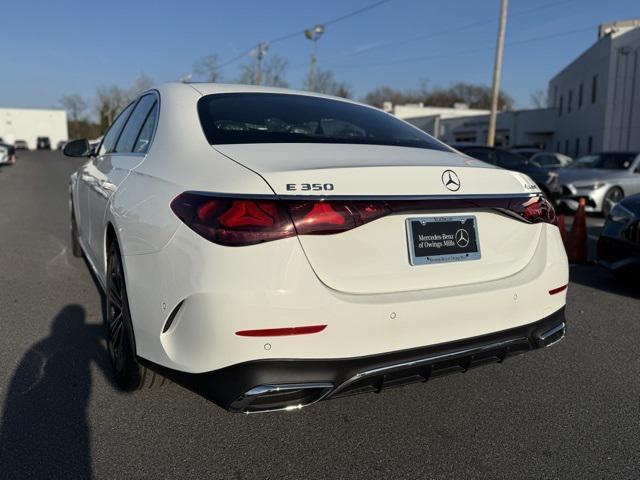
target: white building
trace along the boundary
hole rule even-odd
[[[66,111],[62,110],[57,110],[5,108],[0,108],[0,137],[3,141],[11,144],[18,140],[25,140],[30,149],[36,149],[37,137],[49,137],[53,149],[59,141],[68,139],[68,132]]]
[[[503,112],[497,115],[496,146],[504,147],[521,146],[534,146],[563,153],[576,157],[588,153],[607,150],[640,151],[640,20],[629,20],[600,25],[597,40],[594,44],[553,78],[549,83],[549,108]],[[477,111],[462,109],[452,115],[441,114],[437,110],[454,111],[456,109],[441,109],[430,107],[394,106],[393,113],[450,144],[486,144],[489,121],[488,111]]]
[[[495,143],[496,147],[529,146],[535,146],[545,149],[551,149],[556,125],[557,115],[554,108],[545,109],[519,110],[499,113],[497,117]],[[489,126],[489,115],[463,117],[443,120],[441,124],[440,139],[449,144],[486,144]]]
[[[554,149],[573,156],[602,150],[640,151],[640,20],[629,20],[600,25],[598,33],[599,40],[553,78],[549,84],[549,100],[557,111],[556,131],[554,137]]]
[[[399,105],[393,105],[386,101],[382,109],[418,127],[428,133],[437,137],[441,137],[442,133],[442,120],[488,114],[490,110],[472,109],[463,103],[457,103],[451,108],[426,106],[422,103]]]

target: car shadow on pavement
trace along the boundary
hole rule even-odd
[[[572,265],[570,269],[570,281],[582,285],[614,294],[637,299],[640,299],[640,286],[637,281],[630,277],[617,277],[602,267],[597,265]]]
[[[104,346],[104,329],[102,325],[86,323],[86,312],[80,305],[67,305],[52,320],[50,334],[30,347],[17,366],[7,392],[0,429],[0,478],[88,478],[92,477],[90,430],[87,413],[92,385],[91,365],[95,364],[110,379],[108,354]]]

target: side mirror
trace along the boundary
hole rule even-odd
[[[89,142],[85,139],[79,139],[68,142],[64,147],[63,151],[64,155],[71,157],[86,157],[90,156],[91,152],[91,148]]]

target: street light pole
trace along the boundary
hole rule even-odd
[[[317,39],[313,39],[313,51],[311,59],[310,72],[310,79],[309,86],[311,91],[315,91],[316,87],[317,71]]]
[[[501,0],[501,6],[497,45],[493,76],[492,97],[491,110],[488,135],[487,136],[487,146],[493,147],[495,143],[495,139],[497,114],[500,86],[500,78],[502,63],[506,25],[507,4],[509,0]]]
[[[324,25],[317,25],[311,29],[307,29],[304,31],[305,37],[313,42],[313,49],[311,57],[310,69],[309,84],[309,91],[316,91],[317,77],[317,43],[320,38],[323,34],[325,30]]]

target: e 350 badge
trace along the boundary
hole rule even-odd
[[[331,183],[302,183],[298,184],[294,183],[286,184],[286,190],[289,191],[333,191],[335,186]]]

